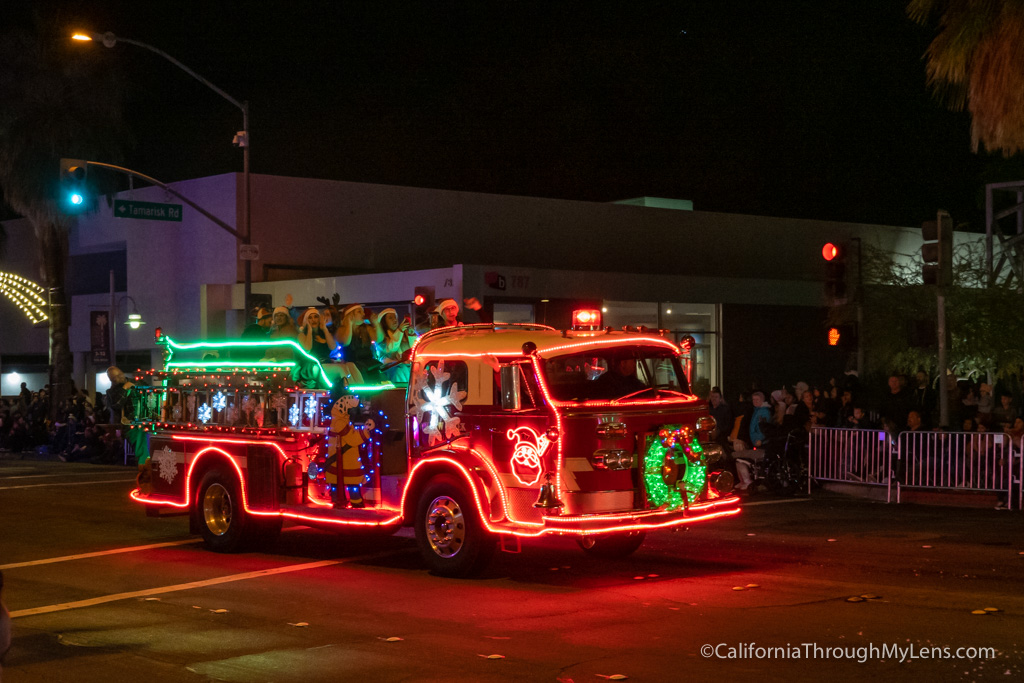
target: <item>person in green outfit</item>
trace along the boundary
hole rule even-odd
[[[138,465],[142,467],[148,460],[150,456],[148,434],[143,426],[133,424],[133,420],[141,414],[142,404],[142,396],[133,383],[129,381],[123,372],[117,366],[110,366],[105,373],[112,384],[106,393],[106,404],[110,411],[110,424],[120,424],[125,426],[125,437],[132,446],[136,456]]]

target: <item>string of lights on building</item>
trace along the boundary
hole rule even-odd
[[[34,282],[13,273],[0,271],[0,292],[13,302],[30,320],[34,324],[47,320],[48,316],[44,310],[47,304],[44,297],[45,291],[41,286]]]

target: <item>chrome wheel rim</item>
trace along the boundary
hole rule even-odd
[[[458,503],[448,496],[439,496],[432,501],[427,510],[425,525],[427,538],[434,553],[443,558],[451,558],[458,554],[464,544],[466,535],[466,525],[462,510]]]
[[[223,536],[230,529],[232,518],[232,501],[230,492],[221,483],[214,483],[207,488],[204,495],[203,506],[204,520],[208,529],[216,536]]]

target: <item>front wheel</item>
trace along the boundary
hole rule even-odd
[[[455,577],[465,577],[477,574],[489,563],[496,549],[496,540],[484,527],[464,484],[451,476],[442,476],[431,482],[420,497],[415,520],[415,532],[420,551],[431,572],[442,576]]]
[[[636,551],[642,544],[645,538],[645,531],[633,531],[628,533],[582,536],[576,541],[587,554],[604,559],[619,559],[627,557]]]
[[[257,543],[272,541],[281,530],[281,518],[276,516],[265,520],[246,514],[242,503],[241,484],[237,478],[215,469],[205,474],[198,487],[194,512],[205,544],[214,551],[226,553],[239,551]]]

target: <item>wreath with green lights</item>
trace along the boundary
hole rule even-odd
[[[675,425],[665,425],[657,434],[648,436],[646,445],[644,475],[647,499],[651,507],[658,508],[664,506],[669,510],[674,510],[693,502],[703,491],[706,483],[707,465],[705,454],[692,428]],[[685,492],[686,500],[682,500]]]

